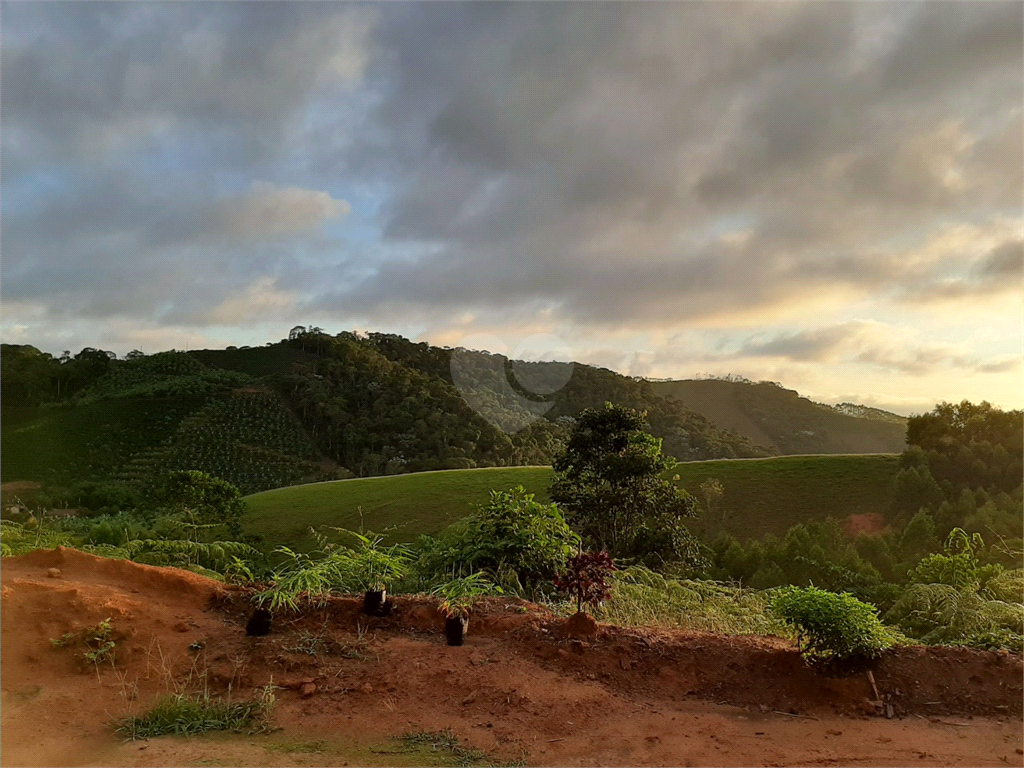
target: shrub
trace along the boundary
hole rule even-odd
[[[805,658],[814,661],[835,661],[842,662],[875,658],[894,643],[893,635],[879,621],[876,608],[860,601],[848,593],[835,594],[816,588],[785,587],[776,591],[770,603],[771,610],[787,624],[795,629]]]
[[[512,591],[524,592],[534,597],[561,570],[579,542],[579,538],[570,528],[556,505],[539,503],[521,485],[506,491],[491,490],[489,501],[466,519],[451,526],[436,538],[424,537],[419,544],[420,555],[417,567],[418,574],[425,583],[431,583],[440,575],[465,567],[475,570],[483,570]]]

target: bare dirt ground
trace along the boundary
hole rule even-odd
[[[408,750],[397,737],[450,729],[464,747],[483,750],[485,761],[534,765],[806,765],[955,766],[1022,765],[1022,664],[1020,656],[957,649],[903,648],[889,653],[873,672],[883,701],[893,707],[891,720],[878,712],[867,676],[824,678],[806,669],[795,649],[784,640],[598,626],[597,634],[583,641],[564,636],[564,622],[535,605],[512,599],[492,599],[475,611],[465,647],[447,647],[441,632],[442,620],[430,600],[400,597],[390,618],[362,617],[356,599],[337,599],[321,612],[288,620],[277,616],[271,636],[245,637],[246,605],[240,594],[200,576],[58,549],[2,561],[2,701],[0,759],[3,765],[450,765],[451,754]],[[232,733],[126,742],[112,730],[115,719],[147,711],[162,694],[192,686],[237,700],[250,698],[270,683],[278,686],[270,733]],[[53,647],[51,639],[95,625],[110,617],[116,643],[114,660],[94,667],[69,648]]]

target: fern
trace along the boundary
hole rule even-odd
[[[972,636],[984,635],[1002,630],[1020,636],[1024,631],[1024,606],[1018,603],[987,599],[973,589],[958,590],[949,584],[911,584],[886,616],[886,620],[899,626],[901,630],[929,644],[967,644]]]

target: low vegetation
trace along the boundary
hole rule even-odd
[[[129,740],[147,739],[165,735],[192,735],[211,731],[234,730],[252,733],[264,731],[269,727],[268,720],[274,705],[273,687],[267,686],[256,699],[236,702],[211,697],[207,692],[170,694],[161,699],[154,708],[145,714],[126,718],[117,725],[116,731]]]

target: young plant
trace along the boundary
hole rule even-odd
[[[256,606],[273,612],[282,609],[297,611],[303,603],[323,604],[332,591],[346,588],[348,573],[348,559],[343,551],[334,551],[318,560],[280,545],[274,553],[287,559],[275,569],[271,577],[271,585],[254,597],[253,601]]]
[[[611,594],[610,575],[617,570],[611,557],[606,551],[598,552],[581,552],[568,559],[566,570],[555,578],[555,584],[558,589],[575,599],[578,614],[582,612],[585,604],[595,608],[604,600],[609,598]]]
[[[111,619],[107,618],[99,623],[94,627],[84,629],[77,632],[69,632],[58,638],[54,638],[50,641],[53,646],[58,648],[70,646],[80,642],[85,646],[85,650],[78,654],[81,658],[93,665],[97,672],[100,664],[105,661],[113,662],[116,643],[112,636],[113,630]]]
[[[467,618],[471,607],[482,596],[503,594],[503,590],[489,580],[484,572],[477,572],[472,575],[456,578],[434,588],[430,594],[440,600],[439,609],[448,618]]]
[[[412,552],[406,547],[397,543],[386,548],[381,546],[384,539],[382,535],[370,532],[362,533],[346,531],[357,538],[357,547],[347,550],[346,567],[353,582],[364,591],[382,591],[387,589],[390,584],[404,576],[408,569],[412,559]]]

